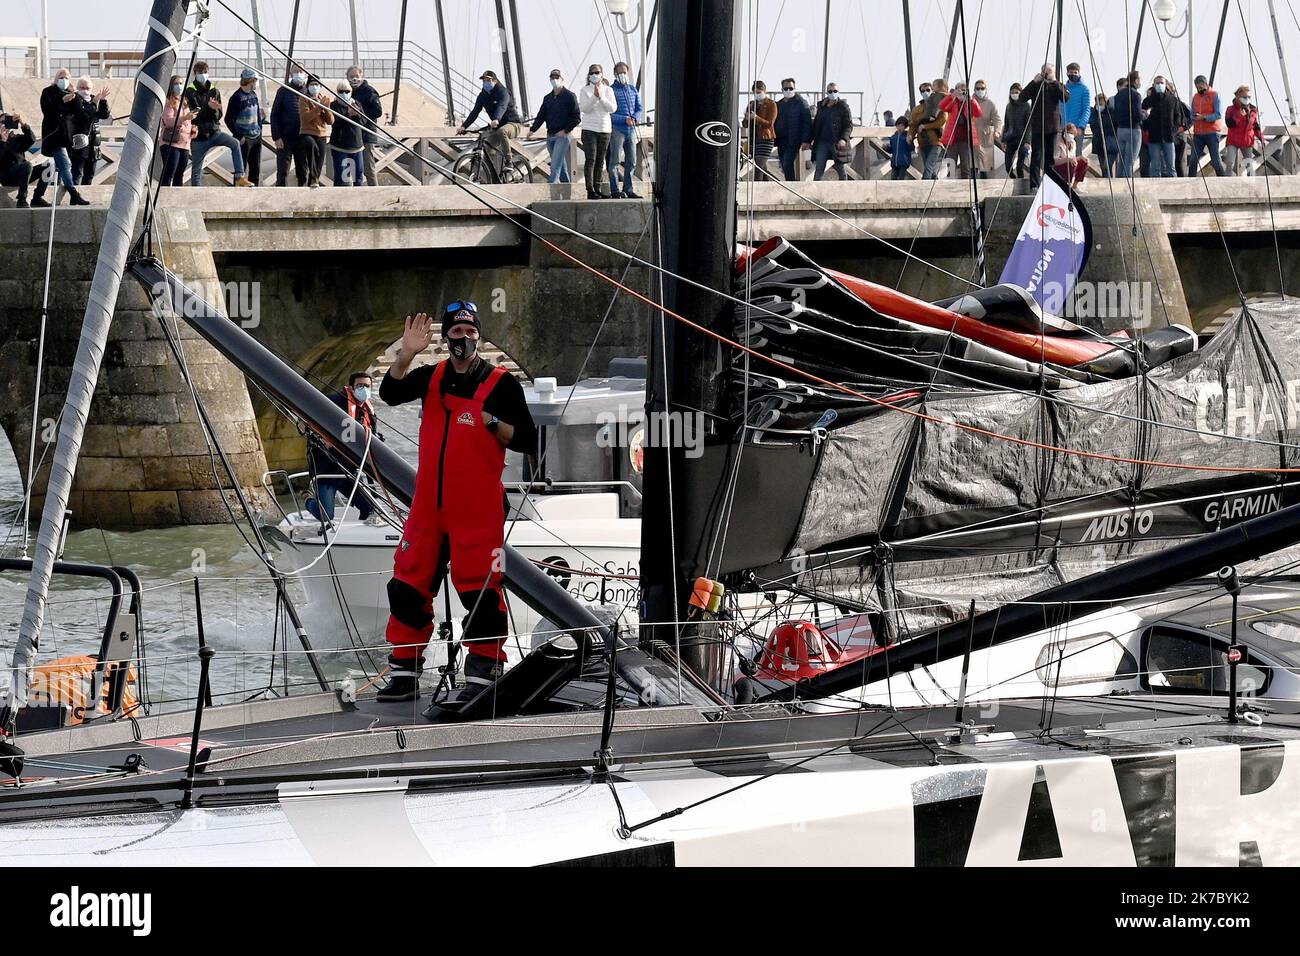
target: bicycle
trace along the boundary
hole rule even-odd
[[[485,134],[492,131],[488,128],[482,128],[475,131],[477,135],[476,143],[470,151],[457,158],[452,168],[455,174],[477,184],[503,184],[537,182],[544,182],[545,178],[540,171],[533,168],[526,158],[513,157],[503,165],[494,159],[497,150],[486,142]]]

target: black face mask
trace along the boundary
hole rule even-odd
[[[458,338],[448,338],[448,347],[450,352],[453,357],[459,360],[464,360],[473,355],[477,347],[477,341],[467,336]]]

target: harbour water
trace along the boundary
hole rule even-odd
[[[230,523],[119,532],[91,528],[74,531],[68,537],[65,560],[129,566],[140,575],[144,589],[142,612],[149,697],[156,709],[186,708],[198,685],[198,628],[194,605],[194,580],[200,583],[205,641],[217,650],[211,673],[213,701],[231,702],[266,693],[303,692],[316,687],[299,642],[276,607],[276,591],[262,562]],[[52,583],[38,663],[97,651],[110,604],[108,590],[102,581],[56,577]],[[344,621],[338,607],[307,604],[301,582],[290,580],[289,591],[318,647],[341,648],[316,654],[329,678],[362,674],[362,653],[355,646],[363,642],[375,662],[384,662],[382,622]],[[9,450],[0,432],[0,556],[21,555],[23,487],[15,456],[27,450]],[[0,574],[0,658],[8,664],[23,610],[27,581],[25,573]],[[413,464],[417,454],[418,405],[394,409],[375,400],[386,443]],[[39,522],[39,514],[33,516],[32,534]],[[7,683],[7,673],[0,677],[0,687]]]

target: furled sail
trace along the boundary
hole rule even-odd
[[[736,309],[736,338],[779,363],[736,361],[732,381],[746,422],[761,443],[803,442],[817,460],[801,499],[796,531],[773,562],[871,586],[879,564],[967,561],[967,567],[1005,573],[1017,566],[1118,559],[1216,530],[1300,501],[1300,475],[1281,470],[1300,466],[1300,332],[1300,305],[1289,301],[1244,307],[1203,349],[1190,329],[1168,326],[1134,340],[1123,334],[1104,335],[1053,316],[1023,290],[1008,284],[930,304],[819,266],[779,238],[739,258],[736,292],[751,299]]]

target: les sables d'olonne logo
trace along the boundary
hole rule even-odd
[[[88,928],[115,927],[130,928],[134,936],[141,937],[151,935],[152,893],[138,893],[81,892],[75,884],[68,893],[56,893],[51,898],[50,926],[58,928]]]

